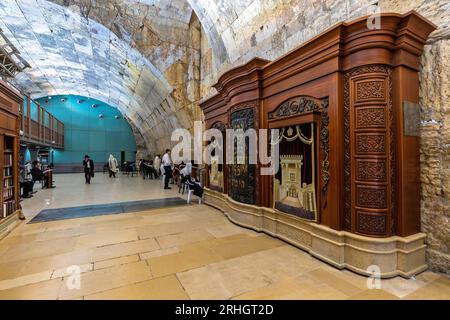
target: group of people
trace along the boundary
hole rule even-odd
[[[193,190],[194,194],[199,197],[203,197],[203,189],[199,181],[192,177],[192,163],[190,162],[174,165],[171,159],[171,150],[166,148],[166,151],[162,157],[157,154],[153,160],[140,159],[138,162],[137,169],[145,180],[146,178],[153,179],[157,179],[162,175],[164,175],[164,189],[167,190],[172,188],[168,184],[183,184],[187,185],[189,189]],[[91,180],[94,176],[94,161],[86,154],[83,161],[83,165],[85,177],[85,183],[90,184]],[[108,169],[110,178],[116,178],[116,174],[119,170],[119,166],[117,160],[111,153],[108,160],[105,165]]]
[[[52,187],[51,182],[52,177],[51,173],[53,169],[52,163],[45,168],[39,160],[35,160],[32,162],[27,162],[23,165],[19,165],[19,179],[21,190],[22,188],[21,198],[31,198],[36,191],[33,190],[35,182],[42,181],[44,188],[48,188]],[[23,155],[21,153],[19,156],[21,164],[23,160]]]
[[[174,184],[176,179],[181,185],[186,184],[191,191],[192,189],[194,194],[202,199],[203,193],[203,188],[198,180],[192,177],[192,162],[187,162],[186,164],[182,163],[177,167],[173,163],[171,159],[171,150],[166,148],[166,151],[162,158],[161,163],[161,168],[163,168],[165,177],[164,184],[164,189],[170,189],[169,184],[171,179]]]
[[[153,178],[157,179],[160,175],[159,161],[159,157],[157,155],[154,160],[147,160],[141,159],[138,163],[139,170],[144,180],[147,178],[153,179]]]
[[[83,168],[85,177],[85,181],[86,185],[91,183],[91,179],[95,176],[95,166],[93,161],[90,157],[89,155],[85,155],[84,159],[83,160]],[[111,154],[110,154],[107,162],[106,165],[108,168],[109,174],[109,178],[116,178],[116,174],[119,170],[119,167],[117,159]]]

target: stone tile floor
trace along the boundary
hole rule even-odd
[[[338,270],[279,240],[234,225],[220,212],[205,205],[192,204],[185,206],[129,213],[32,224],[23,223],[4,239],[0,240],[0,299],[450,299],[450,280],[448,276],[427,271],[410,280],[399,277],[381,281],[381,289],[367,289],[367,278],[345,270]],[[98,174],[92,185],[84,185],[82,175],[56,175],[57,188],[52,190],[41,190],[32,198],[22,203],[26,214],[30,218],[44,208],[55,208],[68,206],[171,197],[178,195],[177,190],[163,191],[160,181],[144,181],[140,178],[123,177],[113,180]],[[79,289],[69,289],[75,284],[71,267],[75,265],[81,273]]]

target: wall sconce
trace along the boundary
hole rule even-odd
[[[20,130],[19,132],[20,136],[23,136],[24,134],[23,130]]]

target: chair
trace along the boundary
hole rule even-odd
[[[194,190],[189,188],[189,185],[187,179],[185,182],[181,184],[182,186],[181,185],[182,190],[182,194],[184,194],[185,189],[186,190],[188,191],[187,198],[187,204],[190,204]],[[202,198],[200,197],[199,197],[198,202],[199,206],[202,202]]]
[[[195,191],[190,189],[189,190],[189,186],[185,186],[188,188],[187,203],[188,204],[190,204],[193,192]],[[202,202],[202,198],[199,197],[198,202],[199,206]]]
[[[182,194],[183,195],[185,191],[186,187],[186,183],[184,182],[182,182],[184,177],[181,173],[180,175],[180,179],[179,184],[178,183],[179,188],[178,192]]]

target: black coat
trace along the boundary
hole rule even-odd
[[[94,171],[94,164],[93,160],[89,159],[89,160],[83,160],[83,165],[85,174],[86,173],[93,173]],[[87,161],[91,162],[90,163],[90,168],[88,168],[88,166]]]

